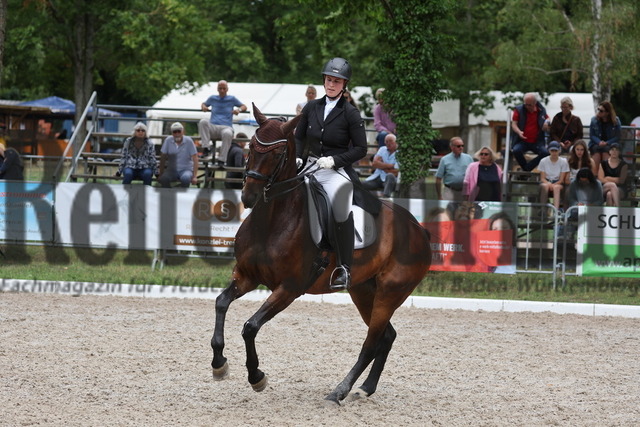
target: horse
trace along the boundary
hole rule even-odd
[[[259,126],[251,140],[241,200],[251,211],[240,227],[235,238],[234,256],[236,261],[228,287],[215,300],[215,326],[211,344],[213,352],[212,366],[214,379],[221,380],[228,376],[229,366],[224,354],[224,327],[227,310],[232,302],[262,284],[272,291],[260,308],[244,325],[242,335],[245,345],[248,380],[255,392],[263,391],[267,385],[267,376],[260,369],[255,339],[261,327],[303,294],[324,294],[334,292],[330,287],[331,272],[335,266],[335,255],[329,252],[327,269],[317,268],[319,249],[311,237],[306,190],[297,171],[295,143],[293,132],[300,116],[288,121],[269,119],[254,106],[254,116]],[[355,383],[367,367],[373,363],[369,374],[358,390],[353,392],[349,399],[368,397],[376,391],[379,380],[397,333],[389,320],[427,273],[430,267],[431,255],[429,234],[406,209],[387,201],[383,201],[375,220],[377,240],[366,248],[355,250],[351,272],[352,280],[347,291],[368,329],[365,339],[356,362],[346,376],[326,398],[328,404],[340,404],[350,393]]]

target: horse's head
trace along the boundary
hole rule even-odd
[[[283,121],[279,119],[269,119],[261,113],[254,103],[253,108],[254,116],[259,126],[251,140],[249,156],[246,164],[245,181],[242,192],[242,201],[246,207],[253,207],[259,198],[276,182],[293,177],[296,173],[295,154],[295,145],[293,132],[299,120],[300,115],[289,121]]]

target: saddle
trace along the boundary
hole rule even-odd
[[[313,241],[320,250],[332,250],[331,238],[335,225],[330,201],[328,196],[321,184],[311,175],[305,179],[305,185],[307,193],[310,230]],[[363,199],[355,196],[356,191],[367,191],[354,185],[354,199],[354,204],[352,208],[354,223],[354,249],[362,249],[372,244],[377,238],[377,234],[374,214],[379,213],[379,206],[371,202],[373,212],[369,212],[356,204]],[[374,196],[367,192],[371,198]]]

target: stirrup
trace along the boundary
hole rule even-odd
[[[342,265],[335,268],[332,273],[330,277],[330,289],[335,290],[348,290],[350,283],[350,272],[348,266]],[[333,278],[336,273],[338,273],[338,275],[334,281]]]

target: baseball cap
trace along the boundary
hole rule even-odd
[[[612,143],[611,145],[610,143],[609,149],[616,148],[616,149],[620,149],[620,145],[617,143]]]
[[[549,151],[553,150],[557,150],[558,152],[561,148],[560,145],[557,141],[553,141],[549,143],[548,149]]]
[[[182,130],[184,129],[183,125],[179,122],[176,122],[171,125],[171,131],[178,130]]]

